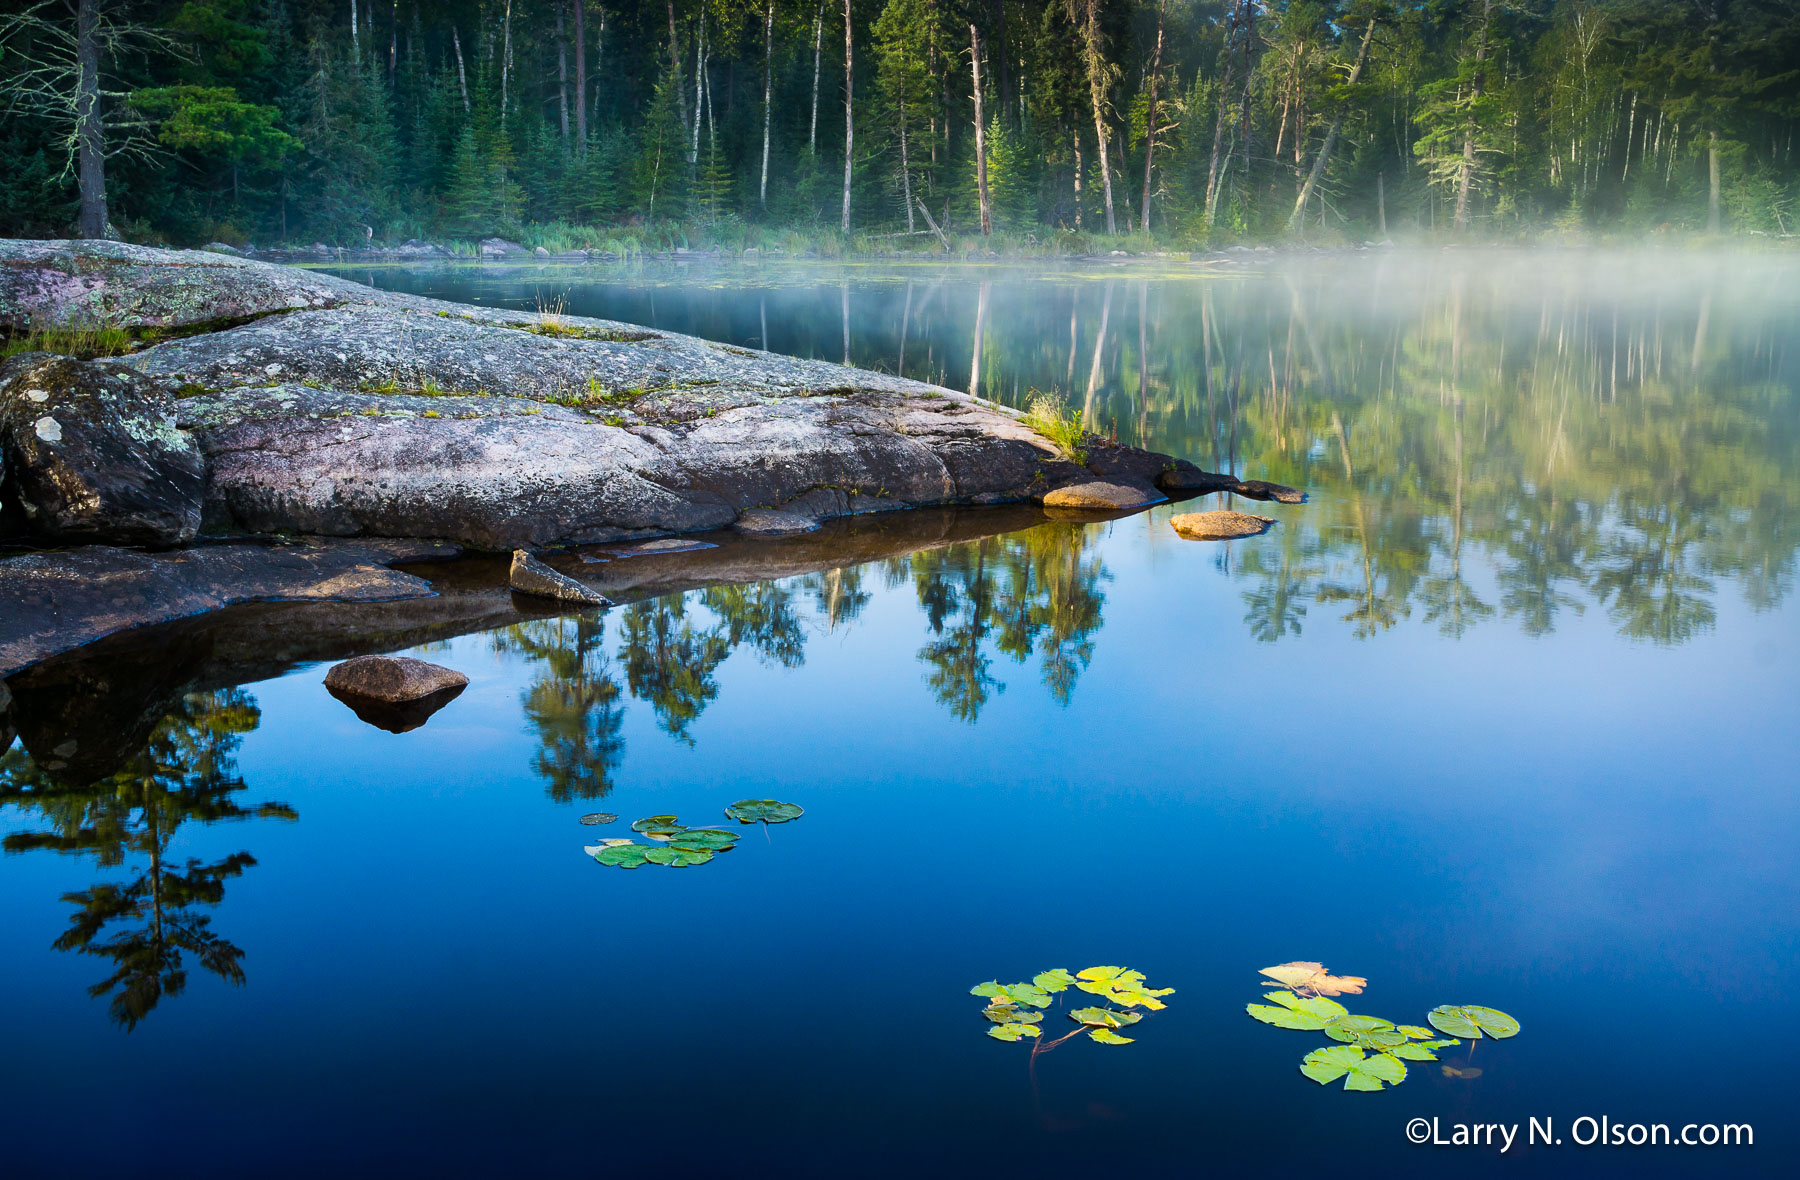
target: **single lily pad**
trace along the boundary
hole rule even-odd
[[[668,837],[671,846],[719,851],[729,850],[735,846],[739,838],[738,833],[714,829],[690,829],[679,830]],[[655,833],[646,833],[654,838]]]
[[[641,833],[656,829],[680,828],[678,817],[673,815],[656,815],[637,820],[631,825],[631,830]]]
[[[1332,1039],[1366,1049],[1385,1050],[1407,1043],[1408,1038],[1389,1021],[1371,1016],[1346,1015],[1327,1022],[1322,1030]]]
[[[995,1023],[1019,1023],[1032,1024],[1041,1023],[1044,1017],[1041,1011],[1023,1009],[1011,1004],[997,1004],[983,1010],[983,1016]]]
[[[1481,1077],[1483,1070],[1478,1067],[1459,1067],[1445,1064],[1440,1067],[1443,1076],[1447,1078],[1470,1080]]]
[[[1075,983],[1075,977],[1064,969],[1058,968],[1041,973],[1033,978],[1032,983],[1045,991],[1054,993],[1063,991]]]
[[[652,848],[634,843],[626,843],[604,847],[593,856],[600,864],[634,870],[645,863]]]
[[[1476,1006],[1441,1005],[1428,1013],[1428,1022],[1445,1035],[1472,1040],[1481,1039],[1484,1035],[1498,1039],[1506,1039],[1520,1032],[1520,1023],[1509,1015],[1491,1008]]]
[[[714,852],[709,849],[692,849],[669,846],[649,848],[645,854],[645,859],[650,863],[675,867],[687,867],[705,863],[714,858]]]
[[[1411,1039],[1420,1040],[1430,1040],[1437,1035],[1433,1030],[1414,1025],[1398,1025],[1397,1029]]]
[[[612,813],[596,812],[580,816],[579,823],[591,826],[611,824],[617,821],[619,817]]]
[[[1284,1028],[1302,1030],[1321,1030],[1331,1021],[1348,1015],[1347,1009],[1333,1000],[1322,998],[1303,998],[1286,991],[1264,995],[1273,1005],[1250,1004],[1246,1006],[1247,1013],[1261,1022]]]
[[[1038,1008],[1047,1007],[1051,1002],[1050,994],[1036,985],[1027,983],[1017,983],[1005,986],[1004,993],[1016,1003],[1025,1004]]]
[[[1126,1011],[1117,1011],[1096,1007],[1090,1007],[1073,1010],[1070,1014],[1071,1019],[1088,1026],[1112,1028],[1118,1028],[1133,1024],[1142,1019],[1142,1013]]]
[[[1445,1047],[1459,1045],[1459,1041],[1452,1039],[1441,1039],[1418,1043],[1410,1041],[1383,1050],[1403,1059],[1415,1061],[1434,1061],[1438,1060],[1434,1050]]]
[[[1009,1042],[1015,1042],[1024,1037],[1038,1037],[1041,1030],[1034,1024],[1018,1023],[998,1024],[987,1031],[987,1035],[996,1039]]]
[[[1121,1036],[1107,1028],[1092,1028],[1088,1034],[1091,1040],[1101,1044],[1112,1045],[1120,1045],[1132,1043],[1134,1039]]]
[[[1303,1060],[1299,1071],[1322,1086],[1340,1078],[1345,1078],[1344,1090],[1379,1091],[1388,1085],[1401,1083],[1406,1077],[1406,1064],[1391,1054],[1379,1052],[1366,1056],[1362,1050],[1351,1045],[1338,1045],[1312,1051]]]
[[[754,800],[748,799],[739,801],[727,807],[724,812],[727,817],[743,824],[762,822],[766,824],[789,822],[802,816],[805,812],[799,805],[770,799]]]

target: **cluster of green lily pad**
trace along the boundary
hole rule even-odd
[[[1000,984],[992,981],[975,986],[970,994],[990,1000],[982,1015],[994,1025],[987,1030],[990,1037],[1009,1042],[1040,1037],[1044,1011],[1052,1004],[1054,995],[1073,987],[1098,997],[1108,1006],[1091,1006],[1072,1010],[1069,1015],[1080,1027],[1052,1044],[1084,1032],[1095,1042],[1110,1045],[1130,1044],[1134,1038],[1122,1036],[1117,1030],[1135,1024],[1144,1016],[1136,1007],[1158,1010],[1167,1007],[1159,998],[1173,993],[1174,989],[1151,989],[1144,986],[1145,975],[1129,969],[1109,966],[1091,967],[1073,974],[1060,967],[1037,974],[1029,983]]]
[[[1515,1035],[1521,1026],[1513,1017],[1488,1007],[1443,1005],[1433,1009],[1426,1017],[1431,1027],[1400,1025],[1382,1018],[1351,1013],[1342,1004],[1322,996],[1301,996],[1290,990],[1264,995],[1270,1004],[1248,1004],[1245,1011],[1256,1020],[1282,1028],[1319,1031],[1340,1044],[1314,1050],[1303,1059],[1299,1071],[1321,1085],[1343,1078],[1345,1090],[1378,1091],[1406,1080],[1408,1062],[1438,1061],[1436,1050],[1487,1037],[1502,1039]]]
[[[739,838],[739,833],[719,827],[692,827],[681,824],[676,815],[658,815],[636,820],[630,828],[654,843],[640,844],[628,838],[608,838],[585,850],[603,865],[634,870],[646,864],[686,867],[707,863],[718,853],[732,850]],[[788,822],[805,813],[799,805],[768,799],[764,800],[741,800],[724,809],[726,816],[742,824]]]

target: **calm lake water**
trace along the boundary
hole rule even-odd
[[[0,991],[9,1066],[0,1076],[0,1172],[15,1176],[532,1175],[621,1168],[675,1175],[1212,1175],[1293,1168],[1412,1174],[1792,1175],[1799,1154],[1787,1076],[1800,1042],[1789,1008],[1800,952],[1800,618],[1793,592],[1800,505],[1800,268],[1770,260],[1503,255],[1323,258],[1266,270],[741,265],[341,271],[383,285],[487,305],[546,306],[876,367],[1022,403],[1033,389],[1060,394],[1103,432],[1310,492],[1307,505],[1248,505],[1280,521],[1267,536],[1223,545],[1179,541],[1162,509],[1100,526],[955,514],[960,543],[772,580],[645,598],[607,613],[473,630],[405,650],[468,673],[471,687],[422,728],[396,736],[362,723],[321,686],[325,662],[269,652],[302,611],[151,635],[68,675],[13,678],[18,741],[0,762]],[[1491,1005],[1519,1018],[1520,1036],[1453,1049],[1380,1094],[1317,1086],[1296,1067],[1325,1037],[1252,1022],[1259,968],[1296,959],[1369,978],[1351,1010],[1416,1024],[1438,1003]],[[989,1039],[972,984],[1103,964],[1131,966],[1175,993],[1118,1047],[1073,1040],[1046,1054]],[[769,795],[807,808],[703,866],[625,871],[596,864],[582,848],[653,813],[718,824],[731,800]],[[1752,1124],[1754,1148],[1576,1146],[1580,1116],[1627,1124]],[[1551,1119],[1562,1146],[1413,1147],[1407,1120],[1516,1124]]]

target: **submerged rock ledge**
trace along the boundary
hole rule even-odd
[[[203,530],[267,534],[439,538],[486,550],[591,543],[722,528],[750,509],[775,509],[812,519],[929,505],[1041,501],[1049,493],[1098,480],[1127,489],[1111,502],[1136,506],[1163,500],[1163,490],[1195,493],[1237,485],[1176,458],[1092,440],[1082,465],[1068,460],[1012,411],[961,392],[827,362],[799,360],[609,321],[502,311],[378,291],[340,279],[212,253],[168,251],[89,241],[0,241],[0,327],[11,332],[102,325],[157,342],[105,364],[113,387],[136,374],[147,398],[162,397],[205,460]],[[15,358],[0,375],[0,406],[24,392],[4,375],[31,358]],[[108,539],[90,520],[81,539]]]

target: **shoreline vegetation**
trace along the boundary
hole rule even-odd
[[[338,0],[70,0],[24,5],[0,21],[0,236],[110,238],[150,245],[325,244],[330,250],[436,241],[453,255],[498,237],[550,252],[777,251],[844,257],[920,252],[1025,258],[1408,242],[1420,244],[1779,240],[1799,232],[1800,9],[1787,0],[1445,0],[1424,5],[1385,0],[1004,0],[967,10],[942,0],[684,0],[613,6],[594,0],[455,0],[412,6]]]
[[[947,241],[895,238],[891,235],[736,226],[725,232],[678,223],[665,226],[524,226],[515,237],[458,238],[442,237],[346,245],[318,241],[269,244],[210,242],[192,248],[305,266],[369,261],[400,264],[583,262],[720,258],[804,261],[876,261],[949,263],[1053,261],[1243,261],[1371,252],[1478,251],[1616,252],[1624,250],[1659,251],[1679,255],[1710,253],[1783,254],[1800,251],[1800,234],[1658,234],[1651,237],[1555,234],[1476,240],[1442,236],[1314,242],[1278,239],[1211,246],[1195,241],[1134,232],[1113,237],[1060,231],[1043,234],[947,235]]]

